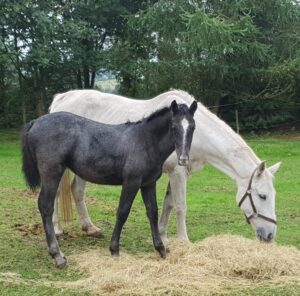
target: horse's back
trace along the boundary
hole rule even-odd
[[[151,99],[141,100],[133,99],[118,95],[106,93],[94,90],[75,90],[56,95],[49,109],[51,113],[54,112],[64,111],[69,112],[100,122],[112,124],[117,124],[124,123],[128,121],[137,121],[148,116],[156,110],[169,106],[174,99],[179,103],[186,103],[190,104],[193,102],[194,98],[184,91],[175,90],[166,92]]]

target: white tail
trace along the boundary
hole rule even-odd
[[[61,215],[64,222],[68,222],[72,221],[73,217],[72,206],[72,196],[70,180],[70,170],[66,169],[61,180],[60,185],[59,200]]]

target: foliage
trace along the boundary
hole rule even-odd
[[[230,98],[230,102],[235,104],[243,101],[243,107],[239,111],[241,115],[248,122],[241,122],[243,128],[248,129],[266,128],[295,118],[297,114],[292,108],[300,109],[295,103],[298,97],[297,76],[300,70],[288,61],[299,57],[299,23],[300,12],[299,5],[291,1],[272,0],[268,1],[176,1],[161,0],[148,9],[137,14],[130,18],[127,35],[117,54],[122,54],[124,43],[126,47],[126,57],[131,57],[130,64],[126,63],[121,68],[121,82],[125,91],[130,95],[141,96],[151,93],[156,94],[171,88],[182,88],[190,92],[207,105],[218,105],[223,97]],[[131,84],[124,78],[123,72],[131,73]],[[292,66],[293,70],[286,79],[282,79],[283,71],[290,71]],[[231,117],[228,122],[233,122],[235,118]],[[278,115],[278,109],[284,110]],[[273,116],[274,106],[277,111]]]
[[[98,71],[113,71],[120,83],[119,93],[135,97],[150,97],[172,88],[182,88],[207,105],[217,107],[212,109],[231,124],[235,121],[235,107],[239,110],[241,128],[253,130],[275,126],[298,118],[300,110],[299,96],[300,16],[300,6],[298,1],[292,0],[222,0],[196,0],[188,1],[180,0],[114,1],[78,0],[67,1],[7,0],[0,0],[0,112],[1,116],[0,125],[5,126],[17,125],[46,112],[54,94],[74,88],[94,88]],[[223,101],[232,104],[230,108],[217,108]]]

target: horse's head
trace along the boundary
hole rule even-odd
[[[193,136],[193,134],[195,127],[195,122],[193,117],[195,112],[197,108],[197,103],[195,100],[189,107],[184,104],[177,104],[175,100],[171,103],[172,117],[172,131],[175,141],[175,149],[177,154],[178,160],[178,164],[183,166],[188,164],[189,157],[189,153]]]
[[[246,219],[252,226],[256,232],[257,238],[263,241],[270,242],[275,238],[277,226],[276,224],[275,203],[275,198],[276,192],[273,185],[273,176],[279,168],[281,163],[278,163],[266,169],[266,163],[264,160],[253,172],[250,178],[244,186],[240,186],[237,195],[237,202],[239,206],[243,211],[246,217]]]

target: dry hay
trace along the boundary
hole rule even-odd
[[[224,235],[208,238],[196,243],[191,243],[174,240],[168,246],[170,253],[166,260],[160,259],[156,253],[131,255],[122,252],[119,258],[114,258],[110,256],[107,250],[93,250],[69,258],[72,266],[89,276],[87,278],[67,284],[71,288],[82,288],[96,294],[107,295],[159,295],[163,294],[174,295],[193,295],[219,293],[227,289],[242,289],[264,283],[274,285],[279,284],[300,283],[300,251],[295,248],[262,243],[238,236]]]
[[[119,258],[112,258],[107,249],[96,249],[77,255],[69,256],[69,268],[74,269],[81,272],[85,278],[76,281],[68,282],[39,281],[39,283],[48,286],[88,291],[94,294],[104,295],[201,295],[222,293],[244,289],[253,289],[259,285],[284,286],[290,284],[300,284],[300,251],[295,248],[262,243],[237,236],[224,235],[211,237],[196,243],[191,243],[174,240],[168,245],[170,253],[166,260],[160,259],[155,252],[132,255],[122,252]]]

